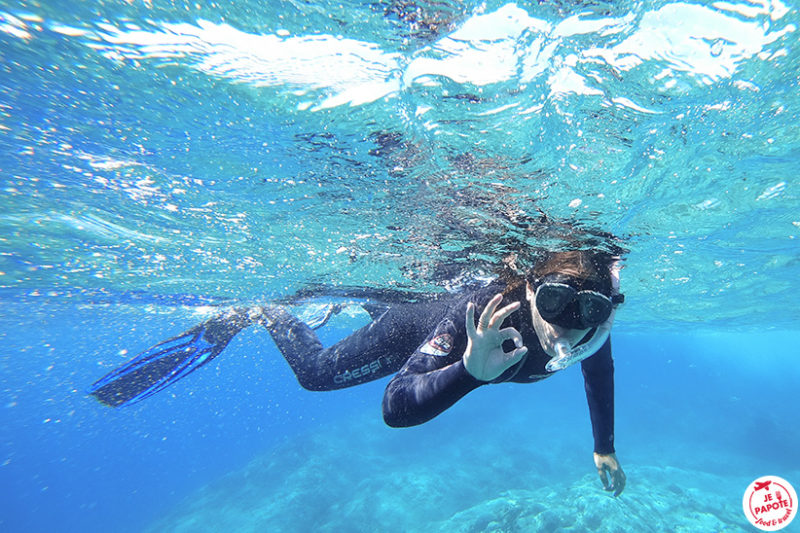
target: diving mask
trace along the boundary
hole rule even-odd
[[[596,327],[607,321],[613,311],[614,307],[624,302],[624,294],[614,294],[610,297],[596,290],[586,289],[578,290],[567,276],[555,275],[550,275],[541,280],[536,282],[535,304],[541,317],[552,324],[571,329],[584,329]]]
[[[560,274],[551,274],[535,282],[536,290],[532,293],[533,323],[543,349],[552,357],[546,365],[546,371],[553,372],[563,369],[596,353],[608,339],[613,325],[616,307],[624,301],[624,296],[619,293],[619,269],[616,263],[611,267],[612,296],[607,296],[588,283],[579,284],[567,276]]]

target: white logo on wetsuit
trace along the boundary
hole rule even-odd
[[[379,357],[378,359],[362,366],[351,370],[347,370],[343,373],[334,376],[334,382],[340,385],[356,379],[365,378],[379,371],[383,367]]]
[[[420,347],[420,352],[427,355],[444,356],[449,354],[453,347],[453,339],[451,335],[446,333],[437,336],[432,339],[421,348]]]

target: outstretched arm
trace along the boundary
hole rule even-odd
[[[594,452],[602,454],[614,453],[614,366],[609,339],[595,354],[580,362],[584,379],[585,389],[590,415],[594,440]]]
[[[594,462],[605,490],[614,492],[614,496],[618,496],[623,490],[626,482],[626,477],[615,454],[614,441],[614,367],[609,339],[599,351],[581,363],[594,438]]]

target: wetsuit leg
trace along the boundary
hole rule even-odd
[[[282,354],[293,370],[300,384],[308,390],[333,390],[368,382],[397,372],[414,351],[427,338],[431,324],[436,324],[443,314],[446,306],[438,302],[433,303],[405,304],[393,306],[374,321],[329,348],[324,348],[313,330],[301,321],[280,307],[269,311],[265,325]]]

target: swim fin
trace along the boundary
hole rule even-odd
[[[344,307],[344,304],[329,304],[315,305],[308,306],[308,310],[304,313],[298,315],[297,317],[309,327],[314,330],[321,328],[335,315],[341,312]]]
[[[237,309],[232,312],[218,315],[182,334],[159,343],[108,374],[93,384],[88,392],[103,404],[113,408],[136,403],[156,393],[212,360],[225,348],[230,340],[240,331],[253,323],[247,309]]]

